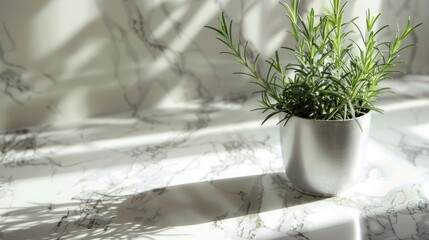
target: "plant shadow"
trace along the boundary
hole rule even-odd
[[[115,196],[97,194],[85,199],[76,199],[78,203],[71,203],[54,205],[44,204],[34,207],[25,208],[5,213],[1,217],[8,220],[0,227],[1,239],[50,239],[54,237],[58,239],[73,239],[83,237],[96,237],[104,239],[118,239],[125,236],[142,236],[150,239],[155,237],[159,234],[174,234],[174,229],[181,226],[209,223],[215,223],[226,219],[247,217],[247,215],[265,212],[313,202],[324,198],[308,196],[291,188],[284,173],[267,174],[193,183],[154,189],[131,195]],[[165,232],[173,228],[173,232]]]

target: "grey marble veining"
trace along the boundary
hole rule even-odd
[[[390,82],[397,92],[395,96],[387,95],[379,100],[379,105],[386,109],[385,115],[374,115],[370,139],[365,156],[367,163],[361,179],[352,189],[338,197],[326,198],[308,196],[295,190],[284,173],[281,157],[278,127],[273,120],[260,127],[262,116],[252,111],[255,98],[224,98],[194,101],[178,105],[173,108],[132,111],[95,118],[71,124],[44,125],[22,129],[4,131],[1,135],[0,182],[0,238],[5,239],[164,239],[406,239],[428,239],[429,154],[427,150],[429,113],[427,109],[427,92],[423,87],[428,79],[423,77],[410,77]],[[413,90],[420,93],[411,98],[407,95]]]
[[[221,11],[225,11],[228,18],[234,20],[236,33],[243,41],[249,41],[250,55],[256,56],[257,52],[261,52],[263,58],[268,58],[281,46],[290,42],[290,37],[287,33],[287,20],[277,0],[263,1],[241,1],[221,0],[199,1],[190,0],[172,1],[168,0],[86,1],[60,2],[44,0],[32,1],[30,5],[21,0],[16,1],[8,0],[0,2],[0,114],[8,116],[0,120],[0,129],[20,128],[35,125],[78,121],[95,116],[127,111],[137,114],[139,109],[165,106],[198,99],[248,95],[256,90],[247,80],[232,74],[240,70],[233,60],[218,54],[224,48],[215,39],[214,33],[204,28],[205,24],[214,26]],[[403,24],[410,15],[415,23],[427,21],[427,16],[421,12],[428,7],[428,1],[372,1],[349,1],[347,16],[362,15],[367,7],[376,12],[382,12],[381,24],[391,25],[385,36],[391,36],[396,30],[396,23]],[[427,43],[428,27],[424,24],[418,31],[412,34],[408,42],[418,44],[402,54],[401,59],[409,64],[401,68],[412,74],[428,74]],[[323,2],[302,0],[301,12],[306,13],[309,8],[323,9]],[[284,55],[285,62],[292,56]]]
[[[359,183],[343,195],[333,198],[317,198],[303,194],[292,188],[282,166],[278,127],[273,120],[260,127],[262,116],[250,111],[257,101],[249,94],[255,90],[247,81],[231,74],[239,69],[233,62],[218,54],[223,49],[203,25],[215,25],[219,13],[224,10],[228,18],[234,19],[238,37],[250,41],[253,57],[258,52],[267,57],[288,39],[283,14],[276,1],[181,0],[71,1],[37,1],[9,0],[0,2],[0,116],[0,175],[0,239],[297,239],[428,239],[429,157],[428,77],[413,75],[387,82],[397,94],[383,96],[377,104],[386,110],[385,115],[375,115],[366,155],[367,165]],[[350,1],[350,13],[358,14],[368,7],[382,13],[382,23],[391,25],[385,36],[393,34],[397,22],[404,23],[409,15],[417,22],[427,22],[428,1],[363,1]],[[410,37],[409,42],[418,44],[400,57],[408,63],[407,72],[413,74],[428,74],[427,38],[429,29],[426,24]],[[303,0],[302,12],[323,7],[320,1]]]

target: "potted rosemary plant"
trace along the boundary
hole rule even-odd
[[[262,124],[275,115],[279,115],[280,130],[283,158],[287,176],[298,190],[315,195],[329,196],[336,195],[356,181],[363,163],[362,154],[368,136],[371,112],[383,112],[373,104],[377,97],[390,89],[379,87],[380,82],[390,78],[391,73],[397,72],[398,54],[409,46],[402,47],[402,43],[411,32],[421,24],[412,27],[409,19],[404,29],[398,32],[391,41],[378,41],[379,36],[387,26],[375,28],[381,14],[373,16],[368,9],[366,16],[366,25],[363,31],[355,22],[357,18],[344,22],[344,12],[347,4],[341,4],[341,0],[330,0],[331,8],[316,16],[313,8],[305,18],[299,14],[300,0],[290,0],[290,4],[280,3],[286,11],[286,15],[290,22],[290,34],[294,39],[295,47],[281,47],[285,51],[292,51],[296,61],[289,63],[282,63],[280,53],[276,51],[274,57],[264,62],[267,66],[267,70],[264,74],[259,71],[259,53],[254,59],[249,56],[247,42],[233,39],[232,22],[227,22],[223,13],[219,20],[219,27],[206,26],[217,33],[217,37],[229,50],[223,53],[231,55],[244,69],[240,74],[252,77],[254,83],[260,86],[260,106],[255,110],[260,110],[267,115]]]

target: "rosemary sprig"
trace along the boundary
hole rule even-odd
[[[379,84],[384,80],[389,79],[391,74],[397,72],[398,58],[400,52],[413,45],[402,47],[404,41],[410,33],[422,24],[411,26],[410,18],[403,30],[398,32],[392,41],[380,42],[377,38],[388,26],[375,29],[376,24],[379,20],[380,14],[373,16],[368,9],[366,16],[366,27],[363,32],[355,23],[356,18],[344,23],[344,13],[347,3],[341,5],[341,0],[331,0],[331,9],[317,18],[313,8],[304,19],[299,13],[300,0],[290,0],[290,4],[279,2],[285,10],[291,26],[289,32],[295,41],[295,48],[283,47],[281,48],[292,52],[295,57],[295,63],[282,64],[279,52],[276,50],[274,57],[264,62],[269,65],[266,74],[258,73],[259,54],[249,60],[248,43],[233,39],[233,21],[227,21],[223,12],[220,18],[218,28],[206,26],[217,33],[217,39],[225,45],[228,50],[221,53],[231,55],[245,70],[236,73],[248,76],[262,89],[257,92],[261,97],[259,101],[260,105],[256,110],[260,110],[267,115],[262,124],[275,115],[282,112],[286,113],[285,118],[280,120],[286,124],[290,117],[295,116],[307,118],[325,120],[354,119],[371,111],[383,112],[375,106],[374,102],[379,95],[390,90],[389,88],[380,88]],[[360,43],[349,36],[355,29],[360,35]],[[294,77],[287,77],[287,72],[292,72]]]

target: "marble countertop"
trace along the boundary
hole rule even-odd
[[[0,239],[265,239],[429,239],[429,79],[424,77],[410,77],[390,82],[398,94],[383,97],[379,104],[387,113],[374,115],[371,130],[371,136],[365,155],[367,164],[360,182],[347,192],[338,197],[326,198],[308,196],[293,189],[284,173],[281,157],[278,128],[274,119],[261,126],[262,115],[250,111],[254,106],[255,98],[233,97],[191,102],[169,108],[142,110],[134,114],[124,113],[90,119],[73,124],[40,126],[2,132],[0,139]]]

